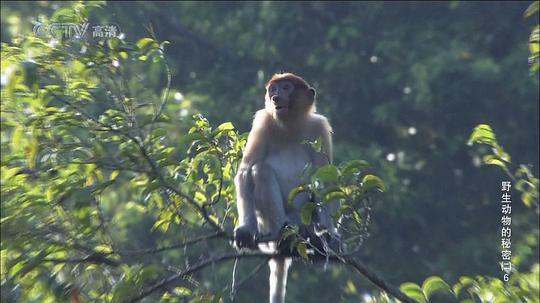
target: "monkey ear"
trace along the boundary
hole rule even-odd
[[[314,99],[316,95],[316,90],[312,87],[308,87],[310,88],[308,90],[312,93],[313,97]]]

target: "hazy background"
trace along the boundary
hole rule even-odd
[[[514,171],[518,164],[528,164],[538,177],[539,121],[538,74],[530,72],[528,62],[528,40],[533,21],[522,16],[530,2],[275,2],[111,2],[91,15],[94,22],[115,22],[128,40],[135,41],[149,35],[145,26],[151,24],[158,39],[171,42],[164,48],[172,73],[172,96],[179,91],[170,116],[175,119],[201,112],[214,126],[230,120],[242,132],[248,132],[254,112],[263,106],[264,85],[274,72],[289,71],[302,76],[317,89],[317,110],[329,118],[334,130],[335,162],[356,159],[368,159],[389,189],[374,202],[370,232],[361,254],[363,260],[391,282],[397,284],[407,281],[420,283],[428,276],[437,275],[453,283],[462,275],[481,275],[500,276],[500,182],[509,179],[499,167],[481,165],[482,149],[465,145],[473,129],[479,123],[491,124],[499,142],[512,157]],[[346,302],[357,302],[363,293],[373,288],[366,281],[340,267],[333,267],[325,272],[295,262],[290,275],[288,302]],[[538,257],[538,216],[521,203],[516,192],[513,216],[512,252],[520,269],[528,270]],[[40,2],[2,2],[2,43],[9,43],[20,34],[30,34],[35,21],[42,15],[48,16],[66,3]],[[146,90],[161,95],[166,79],[161,67],[152,67],[130,73]],[[238,295],[246,301],[247,294],[265,298],[267,273],[266,267]],[[135,242],[148,242],[153,235],[130,228],[151,223],[128,225],[125,235]],[[223,270],[205,272],[230,280],[230,266]]]

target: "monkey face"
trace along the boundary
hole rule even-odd
[[[280,124],[291,124],[299,123],[309,113],[314,111],[315,95],[315,90],[302,78],[290,73],[284,73],[280,74],[275,74],[266,85],[265,104],[266,111]]]
[[[293,96],[293,92],[295,89],[294,83],[284,80],[286,81],[280,81],[272,82],[267,88],[266,96],[267,108],[270,110],[274,117],[280,120],[286,120],[291,112],[294,111]]]

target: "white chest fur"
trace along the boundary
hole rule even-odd
[[[268,154],[265,163],[273,169],[282,190],[285,190],[282,194],[286,197],[292,188],[296,187],[302,183],[306,165],[312,161],[306,145],[300,144],[287,144],[287,145],[274,148],[271,149]]]

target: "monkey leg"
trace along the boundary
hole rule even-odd
[[[254,193],[255,209],[257,216],[258,229],[261,236],[275,239],[279,239],[281,230],[287,220],[285,211],[285,207],[281,189],[274,171],[271,167],[265,164],[257,164],[252,167],[251,171],[254,184]]]
[[[284,303],[285,298],[286,286],[288,270],[290,266],[291,262],[291,258],[277,257],[269,260],[270,273],[269,284],[270,299],[269,302],[272,303]]]

